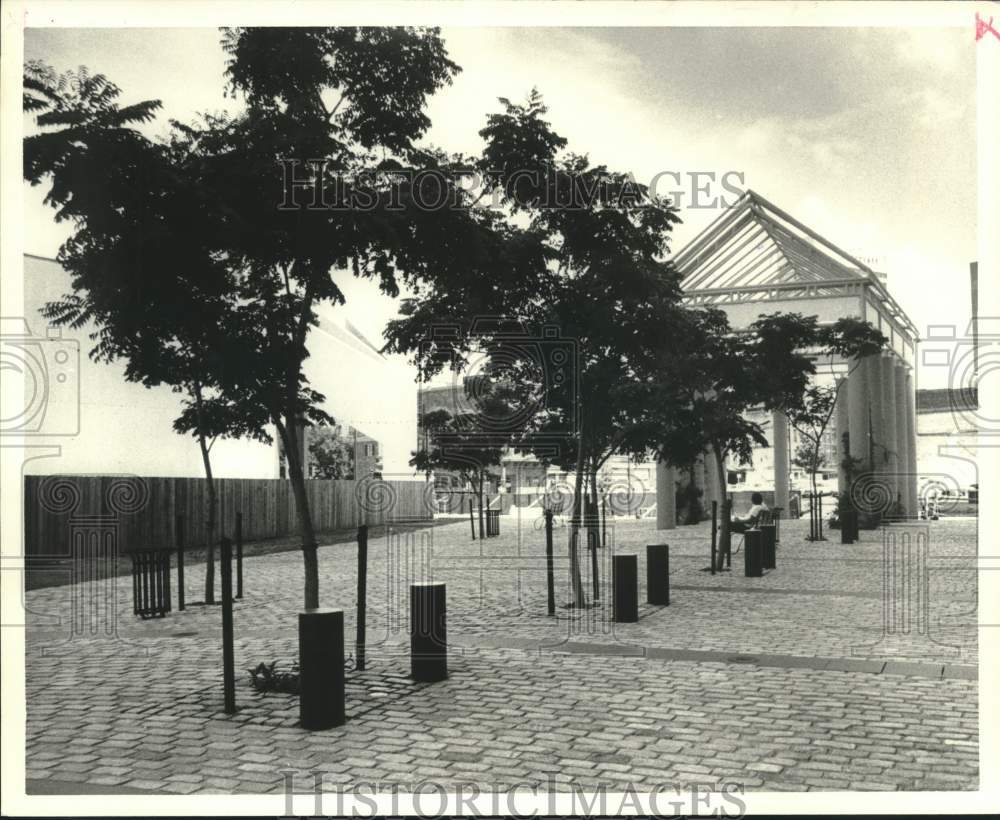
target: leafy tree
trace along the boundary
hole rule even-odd
[[[57,221],[71,221],[75,231],[59,250],[59,261],[72,277],[73,292],[44,306],[43,315],[53,323],[78,328],[94,323],[92,358],[96,361],[124,361],[126,379],[150,387],[165,384],[182,396],[182,411],[172,426],[178,433],[190,433],[199,445],[208,486],[206,602],[214,602],[214,554],[217,502],[210,452],[217,437],[250,437],[267,442],[266,417],[255,408],[224,398],[223,391],[236,349],[220,329],[228,320],[230,278],[213,254],[213,206],[186,151],[175,140],[149,141],[133,127],[152,119],[161,103],[149,101],[123,107],[119,105],[120,90],[103,75],[89,73],[85,67],[59,75],[41,62],[28,62],[24,72],[24,109],[34,114],[39,130],[24,139],[24,177],[33,185],[50,182],[45,202],[55,208]]]
[[[451,345],[463,353],[478,348],[536,401],[514,441],[515,449],[576,473],[569,551],[574,605],[586,605],[576,544],[583,523],[584,476],[590,476],[589,492],[596,510],[596,475],[610,456],[621,452],[639,459],[650,445],[638,425],[649,388],[638,377],[637,361],[645,357],[650,337],[670,334],[673,313],[679,310],[679,279],[665,258],[669,233],[679,218],[667,202],[655,199],[629,176],[591,163],[586,157],[563,152],[567,141],[550,128],[541,96],[534,91],[523,105],[502,98],[503,112],[491,115],[481,133],[487,145],[476,164],[484,180],[484,192],[508,214],[505,238],[512,264],[498,282],[469,279],[460,295],[437,286],[421,293],[404,318],[390,326],[386,336],[392,349],[415,353],[421,365],[433,367],[435,350],[419,347],[435,325],[449,318],[457,329]],[[505,317],[490,328],[475,320],[483,314]],[[596,543],[596,518],[588,515],[591,543]],[[550,353],[562,345],[563,361],[556,367]]]
[[[195,192],[183,201],[198,252],[190,265],[161,265],[139,289],[134,254],[122,276],[136,301],[157,307],[161,280],[170,273],[217,297],[206,301],[195,327],[212,327],[209,308],[224,310],[225,322],[217,322],[225,371],[218,379],[219,397],[255,421],[260,417],[273,424],[288,458],[305,566],[305,607],[319,604],[317,545],[298,446],[299,428],[333,421],[320,407],[325,397],[310,386],[302,371],[318,306],[344,303],[337,276],[373,277],[387,295],[398,296],[400,279],[413,289],[425,278],[460,298],[464,280],[483,276],[499,283],[505,270],[517,270],[524,251],[508,242],[515,230],[497,232],[498,217],[483,209],[422,207],[435,189],[460,203],[466,195],[442,154],[415,146],[430,124],[424,110],[428,98],[460,70],[447,56],[437,29],[371,28],[240,28],[223,30],[228,91],[245,105],[234,117],[204,115],[195,123],[174,122],[168,147],[158,147],[116,121],[148,120],[159,105],[153,102],[110,113],[102,89],[94,90],[94,114],[84,125],[102,135],[86,159],[99,161],[88,170],[92,183],[80,188],[80,198],[102,201],[103,214],[127,244],[138,244],[151,229],[163,242],[189,246],[173,223],[160,224],[155,217],[162,188],[150,159],[168,151]],[[33,75],[25,88],[30,107],[46,105],[45,76]],[[75,121],[55,163],[79,165]],[[46,162],[51,143],[43,140],[26,163],[27,178]],[[415,166],[435,173],[418,184],[404,173]],[[80,241],[78,251],[100,257],[104,246]],[[118,196],[112,207],[105,204],[105,172]],[[55,200],[71,210],[80,202],[56,189]]]
[[[768,446],[762,427],[747,415],[754,408],[794,415],[804,407],[817,355],[852,359],[876,353],[887,340],[873,327],[856,319],[843,319],[831,325],[819,326],[816,318],[780,312],[761,316],[744,331],[733,331],[724,312],[708,308],[689,311],[683,319],[683,330],[668,347],[661,344],[651,353],[651,378],[662,386],[657,400],[650,404],[649,424],[660,432],[660,458],[678,467],[692,462],[702,450],[708,447],[716,462],[720,498],[727,495],[725,463],[730,456],[742,463],[752,463],[753,446]],[[730,518],[727,504],[721,523],[717,569],[721,569],[730,546]]]
[[[315,469],[311,471],[312,477],[324,479],[355,479],[355,454],[350,442],[343,438],[341,429],[339,425],[335,427],[325,426],[311,428],[308,440],[308,447],[311,464]]]

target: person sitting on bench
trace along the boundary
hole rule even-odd
[[[761,513],[768,510],[767,506],[764,504],[762,495],[758,491],[751,494],[751,506],[745,516],[738,516],[733,519],[730,524],[730,531],[736,533],[744,533],[748,530],[756,526],[759,520]]]

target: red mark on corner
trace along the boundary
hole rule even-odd
[[[976,27],[976,39],[977,43],[987,32],[990,32],[1000,40],[1000,33],[992,27],[993,19],[991,16],[988,21],[983,21],[976,11],[975,15]]]

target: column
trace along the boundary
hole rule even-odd
[[[789,464],[788,441],[788,423],[787,418],[780,410],[772,413],[773,438],[774,474],[775,506],[781,508],[786,514],[789,506]]]
[[[913,511],[909,505],[908,489],[909,481],[909,437],[907,423],[907,405],[905,388],[906,368],[902,362],[897,360],[893,366],[895,406],[896,447],[897,459],[896,466],[897,480],[896,485],[902,507],[907,516],[913,515]]]
[[[850,456],[865,465],[868,461],[868,443],[870,432],[868,409],[867,384],[867,371],[870,365],[871,357],[852,362],[848,378],[848,412],[850,447]]]
[[[657,461],[656,469],[657,521],[657,529],[672,529],[676,528],[675,493],[676,476],[674,468],[661,461]]]
[[[867,358],[865,374],[867,392],[871,442],[870,450],[871,456],[871,471],[876,474],[882,474],[886,473],[885,452],[885,446],[886,442],[884,417],[885,397],[883,390],[884,369],[881,355],[875,355]]]
[[[884,482],[890,493],[893,504],[898,496],[899,480],[898,476],[899,470],[897,432],[897,422],[898,416],[895,392],[895,357],[892,353],[880,356],[880,376],[884,445],[884,457],[880,471],[884,474]]]
[[[849,491],[848,477],[843,466],[844,459],[849,453],[844,444],[844,435],[849,435],[849,401],[850,386],[848,377],[842,377],[837,380],[838,389],[835,416],[835,434],[838,472],[838,493],[841,497]]]
[[[710,515],[712,501],[719,502],[716,474],[714,467],[714,457],[709,451],[705,451],[700,458],[699,462],[702,472],[702,479],[705,492],[704,499],[704,503],[706,511]]]
[[[907,452],[907,500],[909,514],[914,516],[918,515],[918,487],[917,438],[915,404],[915,395],[913,383],[913,372],[911,368],[906,374],[904,381],[905,385],[904,392],[906,424]]]

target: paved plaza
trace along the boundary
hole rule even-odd
[[[347,674],[347,724],[332,730],[311,733],[299,728],[296,696],[253,691],[246,670],[262,661],[288,667],[297,657],[296,616],[302,601],[302,556],[296,551],[250,557],[244,565],[246,596],[235,604],[237,715],[223,714],[220,608],[194,605],[153,622],[133,617],[130,577],[27,592],[27,786],[30,794],[78,788],[89,792],[236,793],[281,792],[287,772],[296,772],[296,787],[311,792],[313,771],[323,772],[328,790],[360,781],[468,783],[492,789],[532,782],[558,790],[632,785],[640,791],[666,784],[743,784],[747,790],[975,790],[979,782],[976,617],[976,520],[952,519],[861,533],[861,543],[842,547],[837,531],[825,542],[809,543],[806,521],[782,521],[777,567],[762,578],[743,578],[743,555],[734,555],[731,572],[710,575],[708,524],[657,532],[651,520],[617,520],[608,530],[608,547],[599,551],[600,604],[583,612],[567,609],[566,528],[555,529],[558,616],[546,615],[544,535],[534,515],[503,517],[500,537],[472,542],[466,520],[398,536],[373,527],[369,543],[368,669]],[[414,684],[408,676],[408,584],[423,579],[447,582],[450,678],[439,684]],[[645,544],[670,544],[671,603],[667,608],[641,603],[638,624],[610,623],[610,554],[638,552],[641,602],[645,600]],[[320,548],[321,603],[344,608],[347,646],[354,649],[357,551],[350,543]],[[188,601],[201,598],[203,566],[187,566]],[[114,614],[101,608],[110,597]]]

